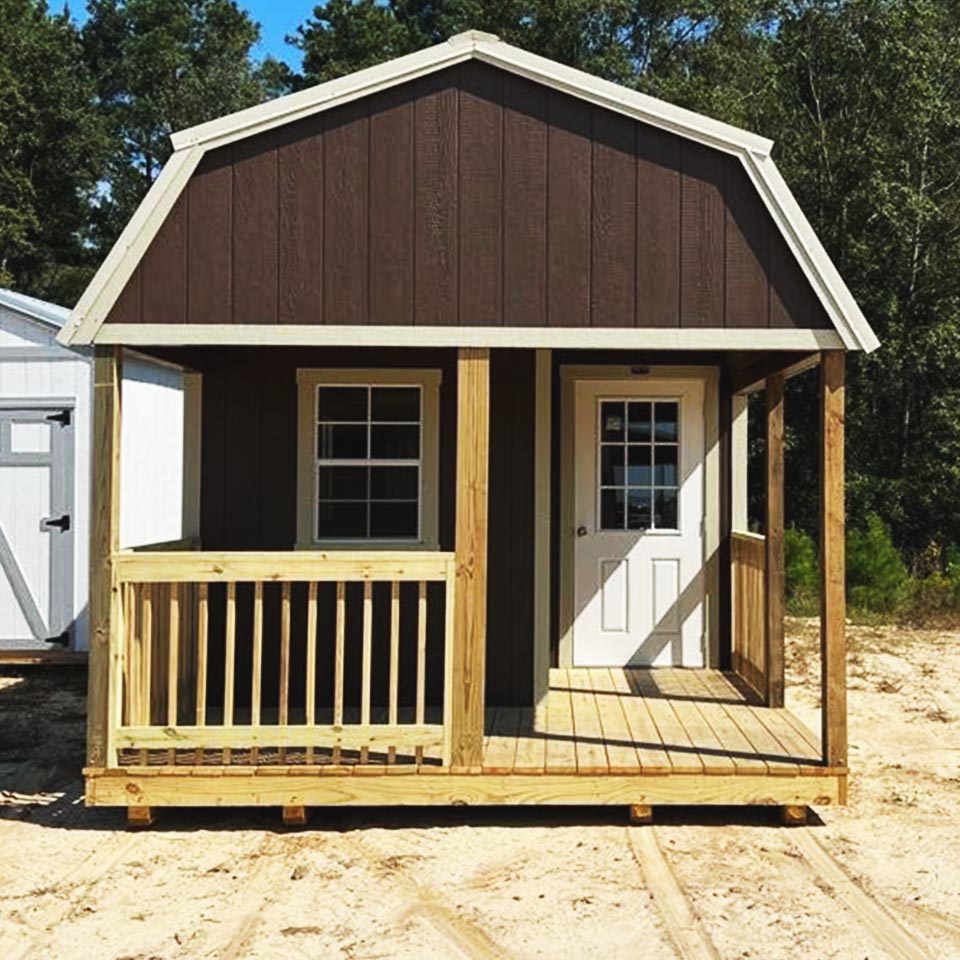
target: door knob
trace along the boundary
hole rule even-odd
[[[585,537],[588,532],[587,527],[583,525],[579,525],[576,530],[576,536],[579,538]]]

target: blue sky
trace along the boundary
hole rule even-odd
[[[284,43],[284,37],[294,32],[297,26],[311,15],[315,5],[308,0],[243,0],[238,0],[238,6],[247,10],[256,21],[261,24],[261,41],[259,47],[255,52],[259,56],[271,54],[279,59],[285,60],[293,66],[298,66],[300,61],[299,52],[294,48]]]

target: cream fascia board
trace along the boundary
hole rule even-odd
[[[56,337],[63,346],[92,343],[108,312],[115,302],[199,163],[203,153],[198,147],[174,153],[152,185],[71,312],[70,317]]]
[[[287,346],[504,347],[554,349],[566,348],[660,350],[800,350],[843,349],[844,342],[835,330],[747,329],[718,328],[607,328],[385,326],[210,324],[103,324],[97,336],[97,343],[133,346],[243,345],[258,346]]]

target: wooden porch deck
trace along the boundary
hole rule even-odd
[[[759,773],[786,776],[822,770],[818,740],[788,709],[763,707],[758,696],[735,674],[712,669],[551,669],[547,708],[538,719],[532,709],[501,707],[487,710],[483,773],[500,774],[576,773],[580,775],[709,774]]]
[[[738,675],[712,669],[551,669],[548,701],[539,718],[532,708],[496,707],[487,708],[483,765],[477,768],[443,767],[400,755],[392,762],[359,762],[345,755],[335,765],[318,750],[312,766],[288,754],[285,762],[261,755],[257,767],[242,762],[219,767],[171,765],[88,771],[88,803],[155,806],[210,805],[351,805],[577,803],[679,803],[813,805],[845,802],[846,770],[824,767],[817,738],[788,709],[765,707]]]

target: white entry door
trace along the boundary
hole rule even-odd
[[[703,488],[704,484],[704,385],[700,379],[652,379],[640,381],[578,381],[575,388],[574,500],[576,524],[574,570],[573,662],[579,666],[704,666]]]

